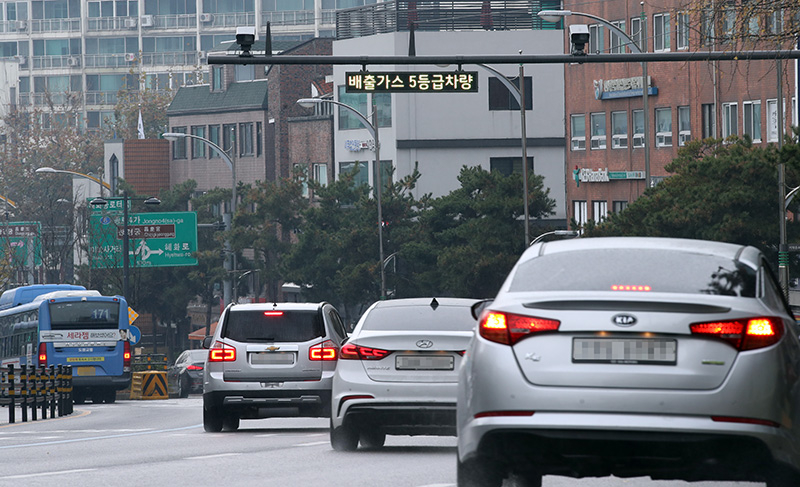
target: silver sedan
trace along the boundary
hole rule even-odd
[[[460,371],[458,395],[458,486],[499,486],[504,478],[514,477],[519,485],[540,486],[542,475],[550,474],[574,477],[649,476],[655,479],[765,481],[769,487],[794,487],[800,484],[800,347],[796,323],[764,255],[754,247],[696,240],[624,237],[578,239],[533,245],[522,255],[495,298],[481,313],[476,336],[469,346]]]

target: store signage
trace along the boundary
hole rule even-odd
[[[450,92],[454,93],[463,92],[478,92],[478,73],[461,71],[453,72],[374,72],[362,71],[345,73],[346,87],[346,93],[361,93],[376,92],[389,93],[402,92],[423,93],[428,92],[439,93]]]
[[[347,151],[354,152],[358,152],[362,150],[367,150],[374,151],[375,145],[374,140],[371,139],[366,141],[350,139],[345,141],[344,147]]]
[[[637,77],[606,80],[593,80],[595,99],[602,100],[635,97],[642,97],[642,76]],[[652,86],[652,78],[648,76],[648,95],[658,95],[658,88]]]
[[[607,169],[602,169],[594,170],[586,168],[581,168],[578,173],[578,180],[585,183],[590,182],[594,183],[603,182],[609,182],[613,180],[641,180],[645,179],[644,171],[610,171]]]

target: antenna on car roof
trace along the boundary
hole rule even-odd
[[[434,311],[438,308],[439,304],[436,298],[434,297],[431,302],[430,305],[430,306]]]

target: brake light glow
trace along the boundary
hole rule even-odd
[[[39,344],[38,357],[38,365],[41,366],[46,366],[47,364],[47,353],[46,344],[47,343],[43,342]]]
[[[227,362],[236,360],[236,349],[222,342],[217,341],[209,351],[208,360],[210,362]]]
[[[125,341],[123,347],[123,372],[129,372],[131,365],[131,350],[129,341]]]
[[[283,315],[283,311],[266,311],[262,314],[267,317],[272,317],[281,316]]]
[[[525,417],[533,416],[535,412],[533,411],[487,411],[476,413],[474,416],[475,419],[478,419],[486,417]]]
[[[332,340],[327,340],[319,344],[313,346],[309,348],[309,360],[314,361],[336,361],[338,357],[338,349]]]
[[[715,322],[695,323],[689,326],[692,334],[697,335],[715,336],[726,341],[738,350],[742,351],[758,349],[773,345],[780,340],[784,332],[783,324],[781,318],[767,317],[757,317],[755,318]]]
[[[493,311],[487,311],[482,317],[480,321],[479,334],[486,339],[498,343],[509,345],[513,345],[523,338],[536,333],[552,331],[557,331],[560,325],[560,321],[537,317],[520,315]]]
[[[643,292],[647,292],[651,291],[651,287],[648,285],[612,285],[611,288],[612,291],[630,291]]]
[[[195,365],[189,365],[187,368],[187,370],[203,370],[203,366]]]
[[[379,360],[384,358],[393,352],[380,349],[365,347],[350,343],[348,343],[342,347],[340,354],[340,359],[347,360]]]

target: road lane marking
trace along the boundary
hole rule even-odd
[[[80,473],[94,471],[98,469],[75,469],[73,470],[60,471],[52,472],[45,472],[30,474],[25,474],[0,477],[0,479],[21,479],[46,476],[61,475],[76,473]]]
[[[320,441],[316,442],[304,443],[293,445],[298,447],[311,446],[327,445],[331,442],[327,441]]]
[[[221,453],[223,454],[218,454],[199,456],[189,457],[185,457],[184,460],[204,460],[208,459],[225,457],[234,456],[238,456],[242,453]]]
[[[199,424],[190,426],[158,430],[153,430],[111,435],[90,437],[58,440],[25,444],[0,446],[0,450],[7,449],[50,445],[72,443],[87,441],[99,440],[126,437],[138,436],[159,433],[165,433],[186,430],[196,428],[200,428],[202,424]]]

